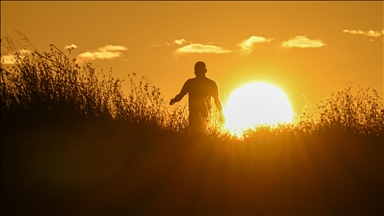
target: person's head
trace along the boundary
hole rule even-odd
[[[194,69],[196,77],[201,77],[205,76],[205,75],[207,71],[205,63],[201,61],[199,61],[195,64]]]

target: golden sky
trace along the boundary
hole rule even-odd
[[[186,80],[194,77],[193,70],[194,63],[201,60],[207,64],[207,76],[217,82],[221,99],[228,98],[232,91],[241,86],[252,82],[263,81],[281,88],[289,98],[295,111],[299,111],[304,104],[303,93],[311,102],[320,95],[343,90],[348,82],[353,82],[363,87],[384,91],[383,84],[383,34],[383,2],[350,1],[328,2],[323,1],[299,2],[265,2],[255,1],[233,2],[204,2],[200,1],[160,2],[143,2],[125,1],[109,2],[97,1],[71,2],[67,1],[53,2],[1,2],[1,33],[3,38],[5,31],[13,38],[18,39],[17,34],[13,29],[23,32],[38,51],[48,51],[50,43],[63,50],[69,46],[75,47],[71,55],[81,61],[88,61],[106,72],[113,68],[112,75],[126,80],[123,84],[123,91],[128,92],[128,74],[133,72],[149,78],[155,86],[160,88],[165,100],[169,100],[177,94]],[[180,103],[187,103],[186,96]]]

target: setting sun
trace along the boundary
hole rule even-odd
[[[287,123],[292,121],[293,115],[290,102],[282,90],[272,85],[266,83],[262,83],[252,83],[235,90],[231,95],[225,106],[224,111],[226,122],[225,126],[233,132],[239,130],[245,129],[256,126],[258,124],[266,124],[271,125],[279,123]]]

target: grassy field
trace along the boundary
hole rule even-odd
[[[351,86],[342,91],[308,104],[296,117],[295,123],[276,127],[259,127],[248,131],[240,138],[222,131],[214,122],[206,133],[192,134],[187,131],[186,112],[183,107],[169,107],[158,89],[145,77],[138,80],[135,74],[129,75],[131,91],[124,95],[121,89],[121,80],[97,73],[90,63],[80,66],[67,55],[52,45],[49,53],[34,52],[25,58],[19,57],[13,66],[1,65],[1,215],[36,214],[40,215],[67,214],[107,215],[148,214],[244,214],[261,215],[284,214],[302,215],[325,214],[329,215],[356,214],[383,214],[383,170],[384,113],[383,96],[375,91]]]

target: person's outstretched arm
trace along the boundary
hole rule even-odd
[[[188,80],[183,86],[179,94],[174,97],[174,98],[170,100],[170,105],[174,105],[173,104],[180,101],[188,92]]]

